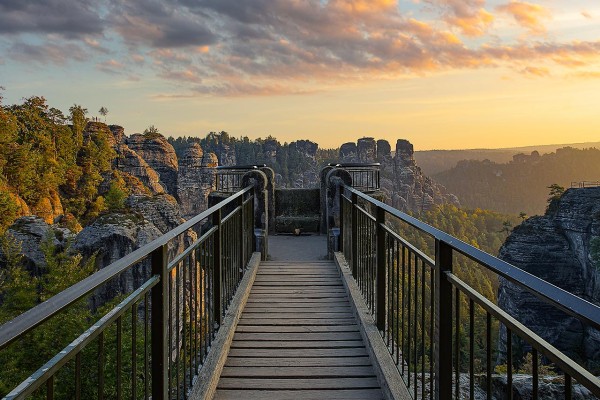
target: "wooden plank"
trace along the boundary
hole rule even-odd
[[[249,312],[246,310],[242,313],[242,318],[249,318],[272,319],[326,319],[348,319],[353,318],[352,314],[348,312],[342,313],[321,312],[295,313],[283,313],[275,312],[271,313]]]
[[[299,357],[310,358],[316,357],[319,358],[342,357],[358,357],[367,355],[367,350],[364,348],[344,348],[322,349],[258,349],[236,348],[231,348],[228,356],[235,357],[255,357],[262,358],[266,357],[281,358]]]
[[[315,390],[275,390],[271,391],[267,390],[229,390],[218,389],[214,398],[216,400],[268,400],[272,399],[287,400],[296,400],[300,399],[307,400],[378,400],[384,398],[382,392],[377,389],[334,390],[329,391]]]
[[[347,325],[338,325],[316,326],[286,326],[282,325],[278,326],[243,325],[238,325],[235,331],[239,333],[248,332],[280,333],[298,333],[309,332],[313,333],[322,332],[358,332],[360,328],[355,324],[349,324]]]
[[[324,378],[340,377],[338,378],[355,377],[371,377],[375,376],[371,366],[345,366],[341,367],[323,366],[315,366],[310,368],[294,366],[286,367],[277,367],[271,366],[246,368],[248,367],[235,367],[226,365],[221,373],[221,377],[251,378],[255,377],[297,378],[311,377]]]
[[[232,342],[231,348],[252,348],[257,349],[261,348],[282,349],[292,349],[294,348],[299,349],[303,348],[320,349],[347,348],[364,348],[364,343],[360,340],[335,341],[331,340],[319,341],[315,340],[295,341],[247,341],[241,340],[235,341]]]
[[[301,357],[279,358],[255,358],[235,357],[229,356],[227,360],[226,366],[235,367],[313,367],[326,366],[333,367],[356,366],[367,366],[371,367],[371,360],[367,357],[353,357],[307,358]]]
[[[305,305],[302,307],[279,307],[271,305],[265,305],[261,307],[246,307],[244,311],[252,313],[288,313],[292,314],[301,313],[317,313],[321,312],[326,311],[330,313],[348,313],[352,311],[349,306],[337,306],[333,307],[327,306],[323,306],[319,307],[315,306]]]
[[[264,390],[275,389],[279,390],[284,389],[348,389],[352,388],[367,389],[372,389],[379,388],[378,380],[374,377],[360,378],[345,378],[299,379],[286,379],[288,378],[276,379],[244,378],[235,378],[223,377],[219,382],[218,389],[260,389]]]
[[[299,303],[302,304],[330,304],[334,303],[343,304],[348,304],[346,297],[324,298],[295,298],[267,296],[254,296],[248,299],[247,306],[253,306],[262,303],[267,302],[271,304],[288,304],[292,306]]]
[[[287,319],[283,320],[279,319],[251,318],[246,318],[242,317],[240,320],[239,325],[261,325],[266,326],[271,325],[275,326],[280,325],[316,326],[337,325],[350,325],[355,323],[355,318],[347,319],[333,319],[326,321],[319,319]]]
[[[280,288],[293,287],[311,288],[320,287],[335,287],[342,288],[342,283],[338,280],[334,281],[313,281],[309,282],[297,281],[259,281],[255,283],[254,287],[258,288],[261,287],[276,287]]]
[[[362,340],[362,336],[357,332],[314,332],[292,333],[270,333],[266,332],[260,333],[253,333],[237,332],[234,337],[234,340],[243,341],[253,340],[256,341],[289,341],[287,342],[306,340],[336,340],[340,341],[349,340]]]

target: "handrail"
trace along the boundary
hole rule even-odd
[[[216,333],[246,271],[246,267],[255,249],[255,229],[254,203],[257,198],[252,191],[256,186],[248,186],[162,236],[58,294],[0,327],[1,350],[50,318],[125,271],[129,268],[146,267],[142,272],[144,282],[130,294],[131,288],[124,291],[128,296],[90,327],[78,326],[84,331],[64,349],[47,349],[58,353],[24,380],[27,369],[11,376],[10,383],[4,382],[3,390],[15,387],[8,397],[22,400],[26,395],[45,388],[47,398],[53,398],[55,384],[61,390],[69,392],[61,395],[81,398],[84,391],[88,394],[94,389],[101,398],[106,387],[115,387],[119,399],[125,390],[131,390],[131,398],[137,398],[136,392],[139,386],[147,398],[163,400],[176,393],[177,398],[188,398],[189,392],[207,358]],[[97,344],[97,378],[90,388],[91,375],[82,375],[83,348],[88,348],[93,339]],[[169,261],[168,250],[172,240],[194,228],[201,236]],[[66,363],[75,358],[74,389],[62,377],[57,380],[56,375]],[[111,348],[104,343],[113,335],[108,325],[115,328],[115,335],[116,357],[105,357],[105,352]],[[136,337],[138,329],[142,333],[143,349],[138,352]],[[115,375],[104,374],[111,362],[115,363]],[[132,342],[130,351],[124,352],[124,340]],[[136,366],[137,359],[144,372],[141,376]],[[124,360],[132,365],[130,369],[124,368]],[[28,351],[16,346],[17,352]],[[139,264],[143,259],[150,264]]]
[[[530,345],[532,394],[535,399],[545,396],[539,384],[540,366],[539,355],[552,362],[558,373],[563,375],[565,398],[570,398],[575,391],[573,382],[583,386],[596,396],[600,396],[600,378],[552,345],[459,278],[453,272],[455,255],[460,254],[483,269],[494,273],[592,328],[600,329],[600,307],[553,285],[363,193],[355,188],[343,184],[340,193],[339,244],[345,258],[349,262],[353,276],[387,348],[412,398],[461,398],[461,391],[469,391],[469,398],[474,398],[476,385],[491,398],[498,385],[491,382],[498,373],[492,365],[494,356],[498,364],[506,364],[506,375],[498,383],[504,385],[508,399],[513,389],[513,372],[527,361],[514,358],[514,353],[523,357]],[[435,242],[435,256],[431,258],[396,232],[393,224],[396,220],[412,227]],[[495,349],[492,333],[499,325],[502,333]],[[476,383],[477,377],[486,373],[485,379]],[[523,341],[513,344],[513,335]]]
[[[134,251],[56,295],[4,324],[0,326],[0,351],[6,347],[20,336],[30,331],[44,322],[66,307],[67,307],[79,300],[138,262],[148,257],[151,253],[185,232],[223,207],[234,202],[254,188],[250,186],[201,213],[146,245]]]
[[[351,187],[345,186],[348,191],[384,210],[395,217],[437,240],[444,242],[461,254],[481,264],[506,279],[520,286],[541,299],[554,305],[569,314],[582,320],[596,329],[600,330],[600,307],[595,305],[527,272],[520,269],[509,263],[491,255],[413,217],[371,197]]]

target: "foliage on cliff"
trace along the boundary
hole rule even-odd
[[[565,187],[570,187],[572,182],[600,180],[600,150],[593,148],[583,150],[567,147],[548,154],[540,155],[536,152],[529,155],[517,154],[510,163],[496,163],[488,160],[482,161],[469,160],[460,162],[452,169],[435,175],[434,178],[459,198],[463,206],[472,208],[479,207],[505,213],[516,214],[522,211],[530,215],[543,214],[546,208],[549,185],[555,184]]]
[[[66,116],[59,110],[49,106],[43,97],[30,97],[19,104],[4,106],[0,104],[0,234],[17,217],[22,214],[25,207],[33,213],[50,220],[58,214],[71,214],[77,219],[83,222],[94,217],[106,208],[98,194],[98,188],[103,179],[102,174],[111,170],[111,162],[116,155],[109,143],[110,132],[100,130],[87,136],[84,131],[87,122],[85,109],[76,105],[70,108],[70,116]]]

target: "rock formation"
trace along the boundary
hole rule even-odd
[[[158,173],[152,169],[144,159],[134,151],[124,144],[120,144],[118,147],[118,155],[115,161],[116,170],[117,169],[138,179],[154,194],[164,193],[165,191],[164,187],[159,183],[160,179]]]
[[[415,162],[413,145],[406,140],[401,139],[397,140],[395,156],[391,157],[391,145],[385,140],[376,141],[372,138],[363,138],[358,140],[358,144],[346,143],[340,147],[340,162],[345,163],[357,162],[366,163],[379,162],[381,172],[380,187],[390,204],[403,211],[419,212],[428,210],[436,204],[450,203],[458,205],[458,199],[453,195],[447,192],[444,187],[423,174]]]
[[[319,183],[319,166],[316,160],[316,155],[318,148],[318,144],[307,140],[300,140],[289,143],[289,158],[298,160],[298,164],[302,167],[300,172],[298,172],[291,174],[290,178],[293,188],[311,188],[318,187]]]
[[[159,134],[147,135],[149,134],[133,134],[125,140],[128,147],[144,159],[148,165],[158,173],[160,183],[169,194],[176,196],[177,188],[178,162],[175,152],[171,144],[167,141],[165,137]]]
[[[179,165],[177,195],[181,209],[181,214],[186,218],[190,218],[207,209],[207,201],[209,193],[215,190],[215,182],[216,168],[218,164],[217,156],[213,153],[204,153],[199,144],[193,143],[186,151],[183,156],[179,161]]]
[[[528,219],[514,229],[500,250],[498,257],[565,290],[596,304],[600,304],[600,265],[594,265],[590,253],[590,241],[595,237],[600,236],[600,188],[568,189],[561,198],[553,202],[544,216],[536,216]],[[513,284],[501,278],[498,296],[498,305],[570,357],[585,363],[593,370],[600,373],[600,333],[542,301]],[[499,345],[501,352],[505,350],[506,331],[501,329],[501,336]]]
[[[20,245],[24,266],[32,275],[40,275],[44,270],[46,264],[44,254],[41,248],[42,242],[49,240],[56,246],[58,250],[64,249],[68,241],[73,238],[73,234],[67,229],[61,228],[57,226],[51,226],[38,216],[33,215],[19,218],[7,229],[7,235],[15,240],[16,243]],[[4,256],[0,250],[0,266],[4,264]]]

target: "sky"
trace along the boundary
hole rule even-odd
[[[283,143],[306,138],[328,149],[365,136],[389,140],[393,145],[399,137],[410,140],[417,150],[435,149],[490,148],[600,141],[600,2],[587,0],[70,0],[0,0],[0,86],[4,87],[4,104],[13,104],[33,95],[45,96],[50,105],[66,112],[72,104],[84,105],[95,118],[101,106],[108,108],[107,122],[124,126],[127,134],[140,132],[152,124],[167,136],[202,136],[211,131],[226,131],[234,136],[263,137],[273,135]]]

